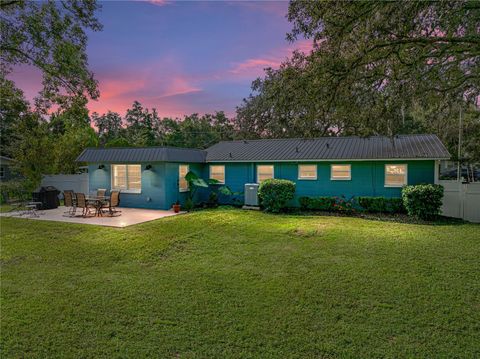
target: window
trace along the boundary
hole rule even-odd
[[[331,180],[351,180],[351,167],[350,163],[345,165],[331,165]]]
[[[407,184],[407,164],[390,165],[386,164],[385,167],[385,187],[401,187]]]
[[[137,164],[128,165],[124,164],[120,164],[116,165],[112,165],[112,180],[111,178],[112,185],[112,189],[123,191],[121,192],[140,193],[141,191],[141,165]]]
[[[265,180],[274,178],[274,166],[272,165],[258,165],[257,168],[257,183],[260,183]]]
[[[188,185],[188,183],[185,177],[189,171],[189,165],[181,165],[183,164],[179,165],[179,191],[181,192],[185,192],[189,190]]]
[[[210,174],[209,178],[214,179],[219,181],[219,183],[224,184],[225,182],[225,166],[223,165],[211,165],[210,168]]]
[[[317,165],[299,165],[298,168],[298,179],[316,180],[317,178]]]

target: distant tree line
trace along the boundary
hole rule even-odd
[[[109,111],[101,115],[93,113],[91,117],[92,123],[96,128],[100,146],[110,147],[121,146],[141,147],[146,146],[168,146],[198,148],[205,148],[219,141],[233,139],[235,132],[233,121],[227,118],[222,111],[201,116],[194,114],[186,116],[182,119],[174,118],[160,118],[156,110],[143,107],[138,101],[134,101],[131,108],[127,110],[123,118],[117,113]]]

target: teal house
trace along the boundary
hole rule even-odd
[[[269,139],[220,142],[204,150],[163,147],[133,148],[87,148],[76,161],[89,163],[89,190],[94,191],[100,188],[109,190],[116,189],[121,191],[120,205],[126,207],[168,209],[177,201],[183,204],[187,198],[189,189],[184,176],[190,171],[205,179],[213,178],[226,185],[234,192],[243,192],[246,183],[258,183],[269,178],[287,179],[296,182],[296,200],[303,196],[371,196],[400,197],[402,186],[423,183],[435,183],[438,161],[447,159],[451,156],[436,135],[403,135],[391,138],[379,136],[369,137],[328,137],[312,139]],[[208,197],[208,189],[197,192],[197,201],[205,201]],[[221,197],[221,201],[231,200]]]

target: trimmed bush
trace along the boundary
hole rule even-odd
[[[333,211],[334,206],[336,202],[334,197],[300,197],[299,199],[300,207],[304,210],[330,211]]]
[[[306,210],[323,211],[332,212],[351,213],[355,212],[356,208],[356,200],[354,196],[348,200],[343,196],[340,197],[300,197],[299,201],[301,209]]]
[[[427,220],[435,219],[440,213],[440,209],[444,192],[443,186],[431,184],[423,184],[421,185],[417,185],[405,186],[402,190],[402,195],[403,203],[407,211],[408,215]]]
[[[260,202],[266,211],[277,213],[287,208],[287,203],[294,198],[295,188],[295,183],[291,181],[287,180],[279,179],[267,179],[260,184],[259,189],[259,196]]]
[[[371,197],[358,197],[358,202],[362,209],[367,212],[372,213],[404,213],[405,209],[403,205],[403,198]]]

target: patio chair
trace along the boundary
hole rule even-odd
[[[121,211],[116,209],[116,207],[118,207],[120,203],[120,191],[116,190],[114,190],[110,192],[110,199],[108,202],[108,213],[112,216],[116,214],[121,212]]]
[[[107,190],[105,189],[97,189],[97,197],[104,197],[106,194]]]
[[[87,217],[87,215],[91,215],[91,209],[95,209],[96,208],[92,205],[87,202],[89,201],[87,201],[84,193],[77,193],[76,196],[76,207],[78,208],[82,208],[82,215],[83,217]]]
[[[76,211],[76,206],[75,195],[73,191],[71,190],[65,190],[64,193],[64,206],[68,208],[68,211],[64,213],[67,214],[71,217],[75,215]]]

